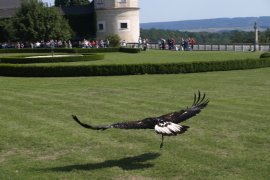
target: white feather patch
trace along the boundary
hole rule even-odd
[[[181,127],[183,126],[174,123],[168,122],[164,122],[166,123],[161,123],[156,125],[155,128],[156,133],[166,135],[174,135],[178,134],[181,130]]]
[[[167,127],[173,131],[173,132],[177,133],[181,131],[181,127],[183,126],[177,124],[171,123],[167,126]]]

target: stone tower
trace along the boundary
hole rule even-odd
[[[97,40],[105,39],[107,35],[112,34],[117,34],[120,36],[121,40],[125,40],[127,42],[133,42],[131,43],[137,42],[140,35],[139,18],[139,9],[138,0],[94,0],[96,12],[97,22]]]

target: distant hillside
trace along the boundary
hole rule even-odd
[[[253,30],[254,22],[258,22],[257,23],[260,30],[265,30],[266,28],[270,28],[270,16],[264,16],[262,17],[255,17],[233,18],[221,18],[213,19],[191,20],[181,21],[163,22],[143,23],[139,24],[142,29],[149,29],[153,28],[158,29],[174,30],[187,31],[196,32],[203,31],[212,32],[225,31],[236,30],[249,31]]]

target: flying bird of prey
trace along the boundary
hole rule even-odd
[[[83,127],[86,128],[94,130],[105,130],[110,128],[127,129],[154,129],[157,134],[161,134],[162,138],[162,143],[161,141],[160,148],[164,147],[163,146],[164,135],[165,136],[175,136],[179,134],[181,134],[187,131],[189,127],[190,126],[180,125],[178,124],[192,117],[197,115],[204,108],[208,105],[209,101],[208,99],[205,99],[205,92],[202,96],[199,90],[198,94],[194,93],[194,100],[192,106],[185,109],[184,109],[166,114],[158,117],[150,117],[140,120],[115,123],[107,125],[102,125],[94,126],[87,124],[81,122],[77,117],[78,116],[72,115],[72,116],[75,121]]]

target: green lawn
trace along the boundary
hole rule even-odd
[[[142,51],[141,53],[135,54],[123,53],[119,52],[111,53],[105,53],[105,59],[96,61],[84,62],[77,62],[67,63],[70,65],[93,65],[116,64],[136,64],[157,63],[177,63],[181,62],[202,61],[218,61],[225,60],[248,59],[259,59],[260,55],[260,52],[231,52],[215,51],[211,52],[207,51],[192,51],[194,52],[188,51],[171,51],[151,50],[145,51],[147,52]],[[12,55],[14,56],[19,54],[1,54],[1,56],[8,56]],[[66,63],[54,63],[57,64],[68,64]],[[38,64],[40,65],[50,65],[48,64]],[[30,53],[26,55],[31,55]]]
[[[260,53],[258,52],[255,53],[251,52],[205,52],[201,51],[201,52],[196,51],[192,52],[180,51],[168,51],[154,50],[150,50],[145,52],[143,50],[141,53],[135,54],[123,53],[119,52],[113,53],[105,53],[105,59],[103,60],[87,62],[86,64],[100,65],[101,64],[135,64],[158,63],[177,63],[181,62],[200,61],[215,61],[224,60],[247,59],[259,59]],[[73,63],[71,64],[75,64],[77,63]]]
[[[270,67],[251,70],[170,75],[154,75],[70,78],[20,78],[0,77],[0,179],[127,179],[233,179],[269,179],[270,175],[270,125],[269,120],[270,110]],[[188,132],[180,136],[165,138],[164,150],[158,150],[161,138],[152,130],[122,130],[112,129],[105,131],[93,131],[81,128],[71,119],[71,114],[75,114],[85,122],[95,124],[106,124],[120,121],[135,120],[151,116],[157,116],[192,105],[193,95],[198,89],[206,93],[210,101],[210,105],[197,116],[183,124],[191,126]],[[175,52],[179,57],[184,54],[188,56],[196,52]],[[147,51],[137,56],[147,56]]]
[[[215,51],[211,52],[207,51],[170,51],[154,50],[150,50],[145,52],[143,50],[141,53],[137,54],[117,53],[113,53],[106,56],[105,57],[105,62],[103,62],[117,64],[130,63],[134,64],[141,63],[175,63],[180,62],[201,61],[215,61],[224,60],[247,59],[258,59],[260,55],[259,51],[255,53],[251,52],[233,52]]]

